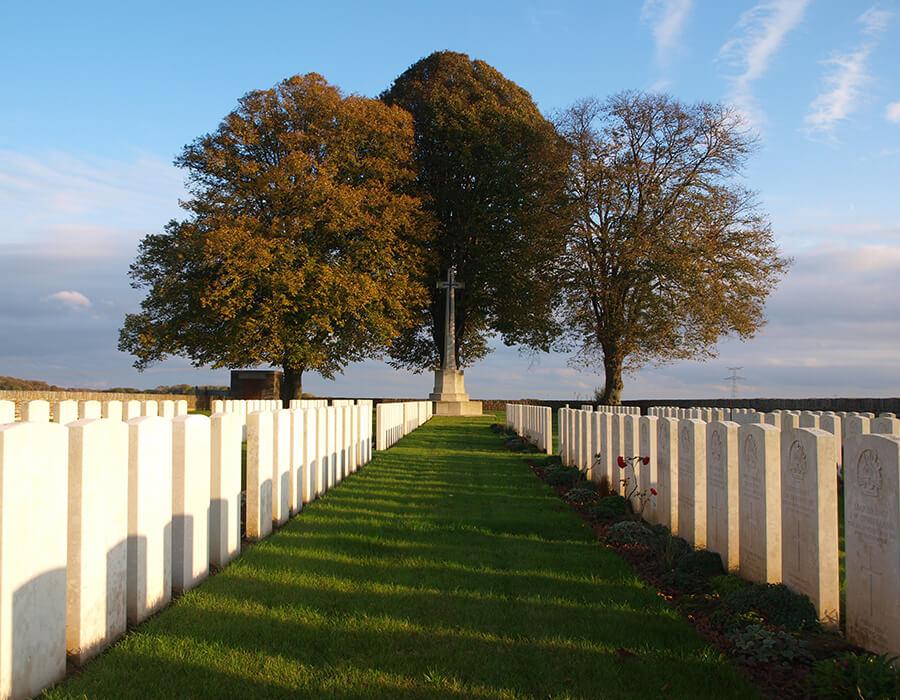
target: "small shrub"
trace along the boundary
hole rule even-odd
[[[762,616],[768,623],[792,630],[817,629],[818,623],[815,607],[807,596],[795,593],[783,584],[751,584],[724,596],[723,603],[732,612],[737,614],[753,611]]]
[[[654,540],[654,536],[650,528],[640,522],[629,520],[616,523],[610,527],[607,533],[607,541],[613,544],[628,545],[640,545],[651,546]]]
[[[847,653],[836,659],[824,660],[814,664],[809,680],[816,698],[839,700],[845,698],[859,698],[865,700],[891,700],[900,697],[900,671],[896,666],[899,657],[878,656],[863,654]]]
[[[701,594],[709,592],[710,587],[706,579],[693,573],[682,571],[676,569],[666,572],[662,577],[663,582],[669,586],[688,594]]]
[[[604,498],[609,496],[614,495],[611,488],[610,480],[608,475],[602,475],[597,485],[597,491],[600,498]]]
[[[731,575],[721,575],[710,578],[710,584],[714,592],[718,594],[721,599],[730,594],[747,587],[752,584],[747,581],[737,576]]]
[[[729,639],[734,646],[734,654],[740,658],[746,663],[756,665],[768,665],[775,664],[785,666],[812,661],[812,658],[805,643],[783,631],[770,629],[760,624],[753,624],[729,634]]]
[[[684,539],[680,537],[672,535],[670,531],[666,528],[661,531],[655,528],[653,529],[656,536],[656,542],[654,547],[660,567],[665,571],[669,571],[673,570],[681,559],[692,551],[690,544]]]
[[[579,485],[569,490],[564,497],[568,502],[576,504],[586,504],[595,501],[597,497],[596,491],[592,487],[584,485]]]
[[[592,519],[599,521],[605,521],[618,519],[624,517],[627,512],[627,505],[625,500],[622,496],[614,495],[610,495],[600,498],[596,505],[590,509],[589,514]]]
[[[545,478],[548,483],[554,486],[562,486],[571,487],[574,483],[580,479],[581,475],[579,469],[572,467],[568,467],[561,466],[557,467],[549,468],[545,471]]]
[[[708,578],[723,574],[724,570],[720,557],[717,553],[707,550],[700,549],[692,551],[681,557],[676,566],[677,570],[696,575],[704,578]]]

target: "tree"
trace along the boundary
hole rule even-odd
[[[763,310],[766,298],[790,263],[779,255],[767,217],[759,208],[754,195],[736,181],[756,143],[732,108],[704,103],[685,105],[666,95],[625,92],[602,103],[590,99],[578,103],[559,116],[558,127],[572,147],[569,189],[575,212],[565,255],[560,258],[565,347],[577,350],[576,362],[595,367],[602,360],[605,376],[603,403],[619,403],[623,372],[653,363],[714,356],[717,339],[729,333],[748,339],[764,324]]]
[[[188,170],[191,198],[183,204],[189,216],[144,239],[130,271],[133,286],[149,290],[139,313],[128,315],[120,334],[119,349],[135,354],[139,370],[168,355],[187,356],[198,366],[241,367],[268,364],[284,368],[283,399],[300,396],[303,372],[312,370],[330,378],[348,363],[379,353],[414,317],[427,298],[421,284],[422,248],[431,226],[414,192],[413,132],[410,114],[377,100],[343,95],[316,73],[289,78],[271,89],[248,93],[215,131],[188,144],[175,164]]]
[[[465,367],[486,354],[488,334],[499,331],[504,341],[546,349],[556,333],[552,312],[556,289],[545,274],[563,249],[566,226],[560,212],[564,207],[568,149],[550,122],[542,116],[528,93],[489,65],[459,53],[437,51],[413,65],[381,96],[387,104],[398,105],[411,112],[414,122],[417,189],[437,225],[423,281],[430,290],[430,304],[418,314],[415,324],[399,336],[391,351],[393,365],[418,370],[440,366],[444,347],[444,297],[434,284],[454,265],[464,288],[457,294],[456,311],[457,366]]]

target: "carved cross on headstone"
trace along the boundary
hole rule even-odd
[[[447,281],[438,281],[435,287],[446,290],[444,350],[442,365],[442,370],[456,370],[455,347],[455,290],[464,288],[464,284],[456,281],[455,276],[455,268],[451,266],[447,273]]]

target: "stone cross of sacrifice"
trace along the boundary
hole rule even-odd
[[[455,281],[455,268],[451,266],[447,273],[447,280],[437,282],[436,288],[446,290],[445,323],[444,349],[442,366],[442,370],[456,370],[455,349],[455,290],[463,288],[465,284]]]

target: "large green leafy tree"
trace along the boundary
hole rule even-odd
[[[764,322],[764,301],[788,267],[789,261],[780,256],[767,216],[740,180],[741,171],[756,144],[737,114],[725,106],[704,103],[685,105],[665,95],[632,92],[616,95],[604,103],[582,100],[560,116],[558,126],[572,147],[569,188],[575,214],[564,255],[560,257],[564,342],[577,351],[577,360],[590,367],[603,366],[606,383],[599,401],[618,404],[623,386],[622,373],[647,364],[713,356],[721,336],[751,337]]]
[[[566,223],[564,214],[568,148],[549,121],[542,116],[528,93],[488,64],[458,53],[436,52],[412,65],[381,97],[388,104],[403,107],[414,117],[417,189],[436,224],[423,282],[431,291],[430,304],[417,315],[416,324],[398,336],[391,351],[393,365],[418,370],[438,366],[443,358],[444,292],[434,287],[452,265],[465,286],[457,295],[456,329],[458,367],[468,366],[487,352],[490,333],[498,332],[504,341],[546,350],[557,331],[551,312],[557,289],[549,275],[554,258],[563,251]]]
[[[189,357],[197,366],[238,367],[268,364],[284,369],[283,399],[300,396],[303,372],[314,371],[329,378],[350,362],[380,353],[415,317],[427,298],[422,283],[423,245],[431,226],[414,190],[413,129],[409,113],[376,100],[344,95],[317,74],[291,77],[271,89],[248,93],[215,131],[190,143],[175,163],[188,171],[191,196],[184,204],[189,216],[142,240],[137,258],[131,267],[132,285],[148,290],[139,313],[128,315],[120,335],[119,349],[135,354],[140,369],[171,354]]]

